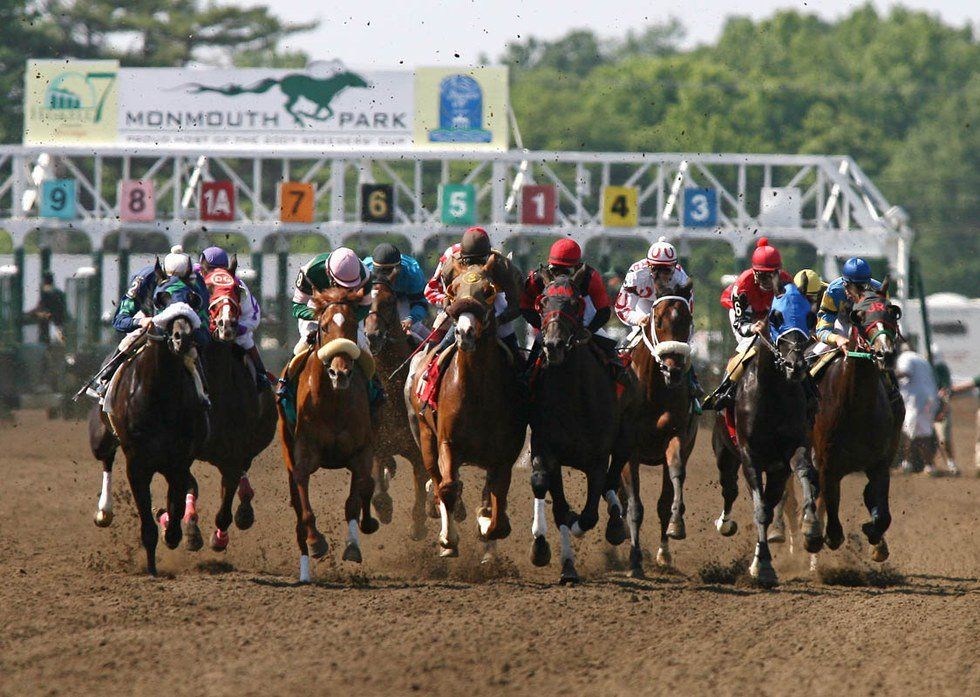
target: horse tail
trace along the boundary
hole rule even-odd
[[[234,96],[247,93],[256,94],[264,93],[274,86],[279,84],[279,80],[272,78],[266,78],[256,83],[246,86],[231,84],[220,87],[215,87],[206,85],[199,83],[190,83],[185,86],[192,89],[190,93],[213,92],[229,96]]]

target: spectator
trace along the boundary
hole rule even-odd
[[[54,285],[54,275],[50,272],[43,272],[42,277],[42,282],[38,304],[24,315],[22,322],[26,324],[37,324],[40,344],[50,345],[52,340],[51,333],[52,325],[54,329],[54,341],[58,344],[65,344],[64,328],[68,318],[66,298],[64,293]]]
[[[953,476],[959,476],[959,471],[955,462],[952,439],[952,420],[949,405],[949,400],[951,384],[951,373],[948,365],[945,361],[943,353],[938,344],[932,343],[933,370],[938,392],[938,398],[937,411],[933,427],[938,440],[939,450],[945,458],[947,467]]]
[[[950,392],[952,396],[969,392],[975,392],[980,386],[980,374],[973,378],[974,379],[951,385]],[[976,415],[976,432],[975,455],[975,464],[977,475],[980,476],[980,408],[978,408]]]
[[[902,470],[907,473],[925,471],[930,474],[934,474],[933,460],[935,455],[935,436],[933,432],[933,423],[937,408],[938,396],[932,369],[928,362],[911,349],[909,343],[903,343],[901,352],[897,360],[895,371],[906,412],[903,428],[903,455]]]

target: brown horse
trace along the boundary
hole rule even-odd
[[[355,310],[365,290],[349,291],[339,287],[314,294],[313,301],[318,324],[315,346],[298,376],[295,427],[289,424],[281,402],[279,406],[280,434],[288,476],[291,502],[297,518],[296,535],[300,553],[300,582],[310,582],[309,556],[320,559],[328,552],[327,541],[317,528],[309,493],[309,477],[318,469],[348,469],[351,473],[350,492],[345,504],[346,544],[342,559],[358,563],[362,560],[358,534],[358,516],[360,531],[366,534],[374,533],[379,527],[378,521],[371,516],[370,507],[374,484],[371,474],[373,455],[373,433],[368,397],[368,384],[374,369],[371,354],[359,349],[356,342],[358,326]]]
[[[418,426],[421,450],[427,473],[433,484],[442,524],[439,539],[442,556],[457,556],[459,536],[453,515],[463,487],[458,475],[461,465],[477,465],[487,472],[478,518],[479,532],[486,545],[485,561],[491,561],[496,540],[507,537],[511,530],[506,505],[513,464],[523,446],[527,429],[526,400],[509,352],[497,339],[493,302],[498,290],[491,280],[495,258],[491,257],[485,266],[470,265],[458,274],[447,290],[448,315],[456,321],[456,351],[445,368],[438,392],[438,414],[424,408],[417,396],[417,386],[423,371],[415,373],[409,397]]]
[[[686,465],[697,436],[698,418],[694,408],[694,398],[688,373],[691,365],[691,348],[689,343],[693,330],[691,302],[692,283],[690,281],[671,294],[659,290],[653,304],[650,322],[642,327],[642,341],[632,353],[632,368],[640,381],[642,396],[637,418],[638,459],[632,460],[624,474],[624,483],[628,493],[627,516],[630,532],[630,576],[643,576],[640,534],[644,510],[640,495],[639,465],[663,466],[662,488],[658,503],[661,532],[657,562],[666,567],[672,562],[668,544],[670,539],[685,540],[683,485],[686,475]]]
[[[373,473],[376,488],[373,499],[374,508],[382,523],[389,523],[392,518],[392,499],[388,492],[389,482],[395,472],[395,455],[400,455],[409,460],[412,466],[414,489],[413,524],[411,536],[418,541],[425,535],[426,502],[426,484],[428,479],[418,446],[409,425],[407,405],[403,397],[403,387],[401,382],[387,378],[407,360],[412,352],[406,332],[402,328],[398,310],[398,301],[389,281],[380,275],[373,281],[371,310],[364,321],[364,331],[369,341],[380,372],[386,379],[385,386],[387,397],[386,408],[377,429]]]
[[[896,360],[895,345],[898,334],[899,308],[888,301],[886,280],[880,291],[870,291],[854,306],[849,315],[851,327],[850,342],[844,358],[831,364],[821,380],[821,403],[813,428],[813,453],[819,476],[819,503],[827,515],[826,544],[833,551],[845,540],[839,514],[841,478],[849,473],[864,472],[868,480],[862,495],[871,520],[862,525],[862,530],[872,546],[871,559],[881,563],[890,555],[884,535],[891,521],[888,501],[891,465],[898,447],[905,408],[899,403],[891,403],[883,379],[894,379],[884,373],[891,370]]]

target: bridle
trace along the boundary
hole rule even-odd
[[[346,299],[342,300],[336,300],[325,303],[322,307],[316,326],[316,337],[314,347],[315,348],[321,347],[322,332],[321,318],[327,314],[330,307],[341,305],[350,307],[354,307],[355,301],[351,299]]]
[[[865,325],[859,325],[852,323],[851,332],[858,350],[846,352],[846,357],[851,358],[874,360],[882,364],[886,354],[874,347],[879,337],[884,336],[890,338],[894,345],[902,336],[898,324],[882,318],[877,318]],[[874,330],[871,336],[867,336],[870,329]]]
[[[674,353],[684,356],[684,366],[685,370],[691,365],[691,353],[690,340],[693,333],[693,314],[690,299],[677,295],[665,295],[659,297],[652,303],[650,313],[650,322],[641,332],[642,338],[654,359],[663,370],[667,368],[663,360],[663,356]],[[658,305],[667,302],[681,301],[692,316],[692,323],[688,337],[684,341],[674,340],[660,340],[657,334],[655,310]]]
[[[800,334],[804,338],[804,342],[809,341],[809,335],[804,331],[797,327],[791,327],[778,334],[774,343],[765,332],[760,332],[757,336],[762,343],[769,349],[773,356],[774,361],[777,367],[782,369],[795,367],[782,354],[779,350],[779,342],[789,335],[795,332]]]
[[[391,327],[389,323],[379,311],[374,309],[372,301],[372,308],[365,316],[365,320],[371,316],[377,317],[379,329],[377,333],[378,339],[378,346],[376,350],[380,351],[389,341],[391,336]],[[374,279],[373,284],[375,288],[379,286],[384,286],[393,292],[393,290],[387,278],[383,276],[379,276]],[[372,290],[372,296],[376,298],[376,291]]]
[[[575,328],[581,324],[581,317],[572,314],[563,307],[555,309],[549,310],[541,314],[541,329],[542,333],[547,325],[557,322],[567,322],[571,329],[568,337],[565,341],[563,346],[564,350],[569,351],[572,347],[576,345],[577,341]],[[581,305],[582,301],[582,297],[575,292],[573,286],[573,293],[564,295],[564,297],[575,301],[576,305]],[[547,289],[554,281],[545,286],[545,291],[541,298],[557,298],[559,294],[547,295]],[[540,300],[538,310],[542,309]]]

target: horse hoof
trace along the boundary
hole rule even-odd
[[[197,551],[203,548],[204,543],[202,534],[196,521],[191,520],[182,522],[182,530],[186,540],[185,546],[188,551]],[[213,539],[212,544],[213,547]]]
[[[426,535],[426,527],[424,521],[413,521],[412,527],[410,533],[410,538],[414,541],[420,541],[424,539]]]
[[[453,515],[456,522],[464,522],[467,516],[467,511],[464,503],[463,503],[462,497],[458,498],[455,506]]]
[[[380,524],[377,518],[369,517],[362,520],[359,525],[361,532],[368,535],[377,532],[380,528]]]
[[[774,568],[770,562],[765,562],[756,557],[753,561],[749,568],[750,576],[762,585],[773,585],[777,583],[778,579]]]
[[[310,552],[310,556],[316,559],[322,559],[327,553],[329,548],[326,540],[321,533],[316,538],[308,542]]]
[[[228,533],[216,529],[213,533],[210,542],[210,546],[213,551],[222,552],[226,550],[230,540]]]
[[[393,509],[393,502],[391,496],[386,492],[378,492],[373,496],[372,504],[380,522],[384,524],[388,524],[392,521]]]
[[[431,494],[427,497],[426,506],[425,505],[427,518],[437,519],[441,518],[439,509],[434,499]]]
[[[657,564],[662,567],[670,567],[672,564],[672,557],[671,553],[667,550],[663,548],[659,548],[656,557]]]
[[[883,539],[883,534],[879,533],[875,524],[871,522],[867,522],[862,525],[862,531],[865,535],[869,543],[873,546],[877,545]]]
[[[481,559],[480,566],[487,566],[492,564],[496,562],[497,558],[493,551],[486,551]]]
[[[103,528],[108,527],[112,523],[113,517],[112,511],[106,511],[98,510],[95,515],[94,520],[96,526]]]
[[[627,539],[628,533],[624,522],[621,516],[616,515],[609,518],[606,528],[605,537],[608,543],[614,546],[620,545]]]
[[[235,512],[234,519],[235,525],[241,530],[248,530],[254,523],[255,519],[253,507],[249,501],[242,501]]]
[[[439,552],[439,557],[444,558],[453,558],[459,556],[459,552],[457,547],[442,547]]]
[[[784,530],[780,528],[773,528],[768,532],[767,539],[768,543],[780,544],[785,543],[786,539]]]
[[[360,564],[362,561],[362,556],[361,551],[358,545],[352,542],[347,544],[343,553],[342,558],[344,561],[348,561]]]
[[[804,535],[804,547],[807,552],[814,554],[818,552],[823,548],[824,540],[822,535]]]
[[[679,517],[675,520],[672,520],[668,526],[666,533],[667,537],[674,540],[684,540],[686,537],[686,527],[683,518]]]
[[[551,549],[547,540],[544,536],[534,537],[531,548],[530,558],[533,565],[539,567],[547,566],[550,562],[551,558]]]
[[[881,563],[887,560],[890,554],[888,546],[886,541],[883,538],[879,543],[872,548],[871,554],[871,558],[874,562]]]
[[[715,524],[718,531],[722,536],[730,537],[736,534],[738,529],[736,521],[730,519],[728,520],[718,519]]]
[[[560,578],[560,585],[574,585],[580,583],[580,578],[571,559],[566,559],[562,564],[562,568]]]
[[[165,509],[161,508],[156,511],[154,515],[162,531],[166,532],[169,522],[169,515]]]
[[[839,548],[843,542],[844,538],[843,533],[838,536],[827,534],[825,538],[825,543],[827,547],[831,550],[835,550]]]

